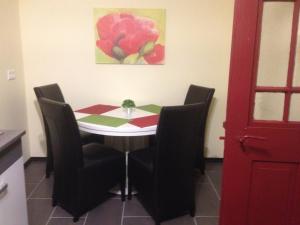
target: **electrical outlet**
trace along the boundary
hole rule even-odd
[[[7,75],[7,80],[15,80],[16,78],[16,73],[14,69],[8,69],[6,73]]]

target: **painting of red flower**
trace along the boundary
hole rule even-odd
[[[96,63],[134,64],[163,64],[165,56],[165,10],[159,9],[95,9],[94,12],[95,19],[96,49]]]

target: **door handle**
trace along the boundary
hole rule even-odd
[[[0,195],[5,192],[8,187],[8,185],[9,184],[5,183],[1,185],[0,186]]]
[[[267,139],[267,138],[259,136],[245,135],[241,137],[239,137],[239,141],[242,148],[242,150],[246,150],[244,149],[246,140],[251,139],[255,140],[266,141]]]

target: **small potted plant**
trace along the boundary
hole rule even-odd
[[[125,99],[122,104],[122,106],[129,116],[131,114],[136,105],[135,104],[133,100],[129,99]]]

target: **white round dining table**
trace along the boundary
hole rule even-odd
[[[102,113],[97,113],[98,110],[94,111],[85,110],[92,107],[88,107],[74,112],[78,125],[80,130],[90,133],[109,136],[121,136],[126,137],[143,136],[152,135],[156,133],[157,124],[158,120],[158,113],[146,111],[142,109],[136,108],[129,114],[121,107],[113,108],[113,105],[111,110]],[[92,120],[85,119],[85,118],[93,116],[97,119],[97,117],[108,117],[113,124],[115,120],[125,120],[121,121],[119,126],[107,124]],[[98,105],[100,107],[104,105]],[[102,111],[100,110],[98,112]],[[134,123],[137,122],[137,124]]]
[[[98,104],[75,111],[74,114],[78,124],[80,130],[90,133],[109,136],[118,136],[125,137],[124,141],[128,143],[125,149],[126,161],[126,195],[128,192],[128,154],[131,149],[129,138],[131,137],[152,135],[156,133],[157,125],[160,111],[161,107],[153,104],[143,106],[135,108],[133,110],[130,114],[125,110],[121,107],[109,105]],[[111,192],[118,194],[122,194],[119,190],[112,189]]]

